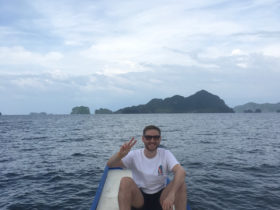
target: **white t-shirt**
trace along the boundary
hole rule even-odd
[[[140,149],[131,151],[122,160],[125,167],[132,170],[132,175],[133,179],[139,188],[141,188],[144,193],[151,194],[156,193],[166,186],[166,181],[167,175],[178,162],[172,153],[168,150],[162,148],[158,148],[156,156],[152,158],[147,158],[144,154],[144,149]]]

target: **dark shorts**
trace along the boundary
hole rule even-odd
[[[144,198],[144,206],[141,208],[136,208],[132,207],[131,210],[162,210],[162,208],[160,202],[160,197],[163,190],[163,189],[158,192],[154,194],[148,194],[144,193],[141,189],[142,194]]]

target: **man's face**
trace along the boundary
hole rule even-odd
[[[161,139],[160,135],[158,131],[154,129],[151,129],[146,131],[144,136],[142,136],[142,140],[144,144],[146,149],[151,152],[156,150],[160,144]]]

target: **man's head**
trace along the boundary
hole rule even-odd
[[[149,125],[144,128],[143,133],[142,140],[144,144],[146,149],[149,151],[155,151],[158,147],[160,145],[161,137],[161,131],[158,127],[153,125]]]
[[[161,135],[161,131],[160,128],[156,127],[158,126],[153,125],[150,125],[146,126],[143,130],[143,136],[147,135],[146,134],[146,131],[151,130],[157,130],[159,134],[160,135]]]

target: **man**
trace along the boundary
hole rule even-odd
[[[119,206],[120,210],[128,210],[132,209],[155,210],[161,209],[166,210],[171,210],[175,204],[176,210],[186,210],[186,205],[187,199],[185,179],[186,174],[184,169],[178,162],[171,152],[165,149],[159,147],[161,140],[161,132],[159,128],[153,125],[151,125],[144,128],[143,133],[142,140],[145,146],[144,149],[140,149],[131,151],[129,150],[136,144],[136,140],[133,138],[128,142],[122,145],[119,151],[108,160],[107,165],[110,167],[121,167],[131,169],[133,179],[129,177],[124,177],[121,179],[118,196]],[[165,186],[167,174],[170,170],[174,173],[174,179],[166,186]]]

